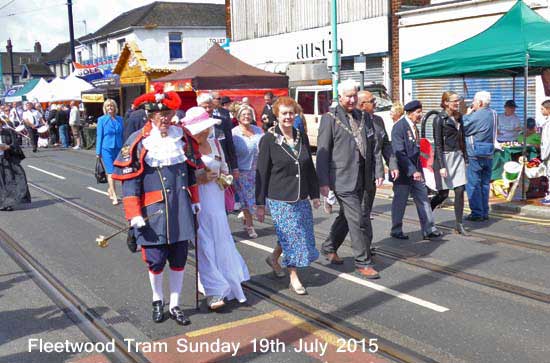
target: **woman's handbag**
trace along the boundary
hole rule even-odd
[[[229,186],[224,190],[224,194],[225,206],[227,212],[232,212],[234,211],[235,203],[235,191],[233,186]]]
[[[107,178],[105,168],[104,166],[101,158],[97,158],[96,162],[95,171],[95,177],[98,184],[101,183],[107,183]]]

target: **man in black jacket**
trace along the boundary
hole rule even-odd
[[[321,119],[319,130],[317,156],[317,171],[321,194],[326,197],[330,189],[334,191],[342,212],[336,219],[331,227],[329,237],[323,244],[322,251],[330,262],[338,263],[337,251],[343,241],[341,237],[341,232],[345,225],[349,228],[355,259],[355,265],[359,273],[369,279],[379,278],[377,271],[372,267],[373,263],[370,248],[373,236],[370,218],[370,209],[366,201],[369,197],[366,191],[370,184],[376,182],[377,187],[381,185],[383,181],[384,173],[379,136],[375,131],[370,118],[366,118],[356,107],[357,103],[357,82],[349,79],[339,84],[338,91],[339,104],[324,115]]]
[[[274,97],[273,93],[269,91],[264,94],[264,98],[265,104],[264,109],[263,107],[261,118],[263,123],[263,127],[264,131],[266,131],[271,127],[273,126],[277,119],[273,112],[272,107],[272,105],[274,101]]]
[[[224,116],[219,110],[216,115],[214,105],[212,94],[202,94],[197,97],[197,105],[204,108],[212,118],[216,118],[222,120],[221,125],[214,125],[215,136],[219,141],[224,153],[225,159],[232,174],[235,179],[238,179],[239,175],[239,171],[237,162],[237,158],[233,141],[232,130],[233,126],[229,116]],[[221,110],[227,111],[220,107]]]

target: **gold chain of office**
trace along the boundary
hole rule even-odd
[[[362,116],[360,124],[358,128],[354,131],[349,128],[340,121],[333,113],[329,112],[327,112],[328,115],[333,118],[337,125],[347,132],[352,136],[355,138],[359,138],[360,134],[363,129],[365,125],[365,120],[364,115]]]

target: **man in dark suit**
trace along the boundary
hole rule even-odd
[[[399,174],[397,178],[392,178],[394,195],[392,203],[392,223],[391,236],[400,239],[408,239],[409,237],[403,233],[402,229],[403,219],[409,194],[411,194],[415,203],[420,221],[424,239],[440,237],[441,233],[435,228],[433,216],[426,188],[420,163],[420,135],[418,131],[417,124],[421,122],[422,118],[422,104],[416,100],[410,102],[405,105],[405,116],[398,121],[393,127],[391,135],[392,139],[391,143],[396,157],[399,169]]]
[[[272,105],[274,101],[274,97],[273,93],[269,91],[264,94],[264,99],[265,105],[262,111],[261,118],[263,123],[263,127],[264,131],[268,130],[269,128],[273,126],[277,119],[273,112],[272,107]]]
[[[373,279],[379,277],[378,272],[372,267],[373,263],[370,248],[373,234],[370,219],[370,209],[365,201],[368,197],[365,191],[370,184],[376,179],[376,184],[381,185],[384,173],[381,151],[381,144],[370,119],[365,118],[361,112],[356,109],[358,85],[354,80],[347,80],[339,84],[338,91],[339,104],[322,117],[319,129],[317,153],[317,170],[321,194],[326,197],[329,190],[333,190],[342,211],[332,225],[329,237],[323,244],[322,252],[331,262],[338,263],[337,251],[343,241],[340,237],[343,230],[349,228],[357,271],[367,278]]]
[[[358,109],[366,113],[365,117],[370,117],[372,121],[375,131],[379,136],[382,141],[382,156],[389,170],[391,178],[396,179],[399,175],[397,160],[393,152],[392,146],[387,133],[383,119],[374,113],[376,105],[376,98],[368,91],[360,91],[358,94]],[[368,201],[369,208],[372,210],[374,200],[376,192],[376,185],[373,183],[367,186],[368,188],[367,194],[369,198]]]
[[[221,119],[221,124],[214,126],[215,137],[218,139],[224,153],[225,159],[232,174],[235,179],[238,179],[239,173],[236,154],[231,131],[233,127],[228,111],[220,107],[219,109],[215,109],[214,104],[214,98],[211,93],[209,94],[200,94],[197,98],[197,105],[204,108],[212,118]],[[221,112],[220,110],[226,111],[228,113]],[[215,100],[219,103],[219,100]]]

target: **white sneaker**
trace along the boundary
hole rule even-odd
[[[81,147],[77,145],[78,146],[74,146],[73,149],[76,150],[80,150],[81,148]]]

